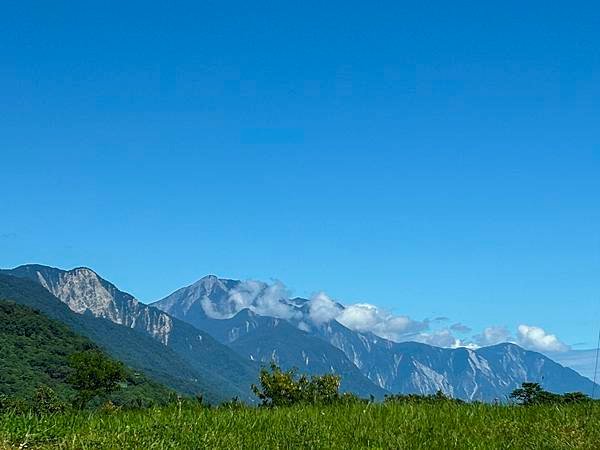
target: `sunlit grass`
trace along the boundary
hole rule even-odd
[[[165,448],[320,448],[324,449],[375,448],[598,448],[600,441],[600,407],[583,405],[527,407],[443,404],[355,404],[324,407],[304,406],[276,409],[245,409],[205,408],[190,405],[132,411],[69,413],[42,417],[7,414],[0,416],[0,448],[137,448],[142,449]]]

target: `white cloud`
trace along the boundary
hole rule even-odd
[[[502,326],[492,326],[485,328],[481,334],[473,336],[473,344],[480,346],[487,346],[505,342],[511,342],[519,345],[526,349],[544,352],[562,352],[567,351],[571,348],[559,340],[557,336],[553,334],[548,334],[544,329],[540,327],[521,324],[517,328],[516,339],[507,328]]]
[[[204,296],[201,300],[201,304],[202,308],[207,316],[212,319],[225,319],[231,317],[233,314],[224,313],[218,310],[208,297]]]
[[[336,319],[340,323],[353,330],[364,332],[372,332],[381,337],[396,341],[407,340],[408,336],[413,336],[419,332],[428,328],[428,322],[423,322],[415,321],[404,315],[396,316],[371,304],[363,303],[348,306],[344,308]]]
[[[242,282],[235,288],[228,292],[227,298],[223,301],[215,303],[208,297],[202,297],[201,304],[208,317],[216,319],[224,319],[232,317],[240,311],[247,308],[252,310],[256,309],[254,303],[261,294],[268,286],[267,284],[252,280]]]
[[[551,352],[561,352],[569,350],[569,346],[560,341],[555,335],[546,333],[545,330],[539,327],[522,324],[518,326],[517,332],[518,330],[517,340],[519,344],[526,348],[533,350]]]
[[[311,321],[317,325],[320,325],[335,319],[339,316],[342,311],[341,307],[324,293],[320,292],[312,297],[309,303],[309,317]]]
[[[280,282],[276,282],[263,289],[261,294],[253,303],[252,310],[258,314],[263,315],[286,319],[298,318],[301,314],[295,308],[285,301],[290,296],[286,287]]]
[[[449,329],[445,328],[444,329],[433,331],[434,332],[421,333],[416,337],[416,341],[439,347],[449,347],[454,348],[464,346],[460,339],[456,338]]]
[[[454,348],[458,347],[477,348],[507,342],[517,343],[527,349],[543,351],[564,351],[569,348],[554,335],[546,334],[542,328],[523,325],[519,325],[517,339],[506,326],[488,326],[479,334],[465,340],[457,338],[454,333],[470,333],[471,328],[459,322],[445,328],[436,328],[436,323],[442,321],[436,319],[432,320],[417,321],[405,315],[394,315],[387,311],[369,303],[359,303],[346,306],[342,306],[322,292],[312,297],[309,303],[309,322],[318,325],[331,321],[336,320],[351,330],[362,332],[371,332],[376,335],[397,342],[412,340],[436,346]],[[302,328],[306,328],[305,322]]]
[[[474,344],[481,346],[488,346],[493,345],[504,342],[512,342],[512,337],[511,333],[505,326],[491,326],[484,329],[482,333],[477,335],[473,336]]]
[[[378,336],[396,341],[407,340],[414,337],[421,331],[428,329],[428,321],[421,322],[415,321],[407,316],[392,314],[371,304],[361,303],[345,306],[340,305],[324,293],[320,292],[312,297],[308,304],[308,318],[310,322],[318,326],[331,321],[336,320],[343,325],[352,330],[362,332],[371,332]]]
[[[242,282],[228,293],[227,299],[217,304],[213,303],[209,298],[205,297],[201,300],[201,304],[205,312],[210,318],[219,319],[229,318],[233,316],[243,309],[249,309],[257,314],[261,315],[287,319],[297,318],[300,314],[295,308],[285,301],[289,296],[289,292],[283,283],[277,281],[271,284],[267,284],[259,281],[251,280],[247,280]]]

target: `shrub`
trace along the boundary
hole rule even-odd
[[[53,414],[62,412],[67,409],[67,405],[57,394],[53,389],[45,385],[41,385],[35,390],[34,397],[33,409],[36,414]]]
[[[73,371],[68,380],[72,386],[77,390],[77,396],[75,402],[78,407],[82,408],[86,406],[90,400],[96,397],[103,397],[117,390],[122,382],[126,380],[126,373],[122,363],[111,359],[105,355],[100,351],[94,349],[76,353],[71,356],[69,362]]]
[[[565,393],[562,397],[563,403],[570,404],[577,403],[581,403],[588,402],[592,400],[589,396],[580,392],[571,392],[569,393]]]
[[[450,403],[461,404],[465,401],[458,399],[456,399],[446,394],[443,391],[439,390],[434,394],[425,395],[421,394],[400,394],[386,395],[384,401],[386,403]]]
[[[270,370],[263,368],[259,374],[260,388],[252,384],[252,391],[261,401],[263,406],[288,406],[300,403],[321,404],[332,403],[340,399],[339,391],[340,381],[340,376],[330,374],[308,377],[305,375],[298,375],[295,369],[284,371],[275,364],[271,363]]]
[[[310,403],[329,404],[336,402],[339,398],[339,389],[341,380],[339,376],[331,374],[324,374],[326,375],[312,376],[309,381],[306,377],[300,377],[301,385],[301,391],[303,394],[303,400]]]
[[[116,413],[121,410],[121,407],[120,407],[116,405],[111,401],[109,400],[107,401],[101,405],[100,410],[102,413],[107,414],[112,414]]]
[[[525,382],[520,387],[512,391],[510,398],[514,400],[519,404],[525,406],[545,404],[558,404],[562,403],[566,404],[579,403],[591,401],[590,397],[580,392],[565,393],[564,395],[548,392],[541,387],[539,383]]]

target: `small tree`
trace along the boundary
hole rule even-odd
[[[516,400],[519,404],[527,406],[531,405],[540,404],[559,402],[561,401],[561,396],[544,390],[539,383],[525,382],[520,387],[512,391],[509,398]]]
[[[310,381],[305,388],[305,398],[308,402],[315,403],[324,403],[329,404],[339,400],[339,389],[341,380],[340,376],[331,374],[324,374],[326,375],[312,376]]]
[[[296,381],[296,371],[293,369],[284,371],[273,362],[270,364],[270,371],[264,368],[260,370],[259,381],[261,386],[260,390],[256,385],[252,385],[252,390],[257,397],[261,400],[264,406],[287,406],[301,401],[301,392],[300,383],[305,384],[305,376],[300,380]]]
[[[568,392],[570,393],[566,393],[562,396],[563,402],[568,404],[571,403],[582,403],[590,401],[591,399],[589,396],[581,392]]]
[[[252,384],[252,389],[254,393],[262,402],[262,406],[287,406],[299,403],[331,403],[339,399],[340,376],[329,374],[318,376],[313,376],[309,378],[305,375],[298,376],[295,369],[284,371],[273,362],[270,364],[270,370],[263,368],[259,374],[260,388]]]
[[[50,414],[59,413],[65,410],[66,406],[54,390],[48,386],[44,385],[40,385],[36,390],[34,396],[34,404],[33,406],[36,413],[45,414]]]
[[[87,350],[85,351],[73,354],[70,358],[70,366],[73,370],[68,381],[77,391],[76,403],[78,407],[83,408],[94,398],[98,396],[103,397],[117,390],[126,377],[126,373],[122,363],[111,359],[98,350]]]

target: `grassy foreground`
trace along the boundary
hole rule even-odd
[[[428,404],[352,404],[327,407],[303,406],[276,409],[246,408],[235,409],[219,408],[208,409],[197,406],[169,407],[132,411],[68,413],[41,417],[6,414],[0,416],[0,448],[75,448],[80,449],[115,448],[159,449],[234,448],[321,448],[326,449],[379,448],[598,448],[600,441],[600,407],[587,405],[519,407],[515,406]]]

